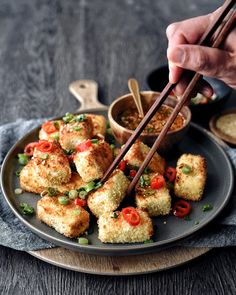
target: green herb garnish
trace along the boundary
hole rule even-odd
[[[86,118],[85,114],[81,114],[79,115],[75,117],[74,116],[74,121],[78,122],[82,122],[86,120]]]
[[[195,221],[195,225],[198,225],[199,223],[199,221]]]
[[[58,202],[63,205],[65,205],[69,204],[70,201],[68,197],[64,196],[60,196],[59,198],[58,196]]]
[[[85,190],[81,190],[79,193],[79,197],[82,199],[86,199],[86,198],[88,194]]]
[[[29,160],[29,156],[28,156],[25,154],[20,154],[16,155],[18,156],[18,163],[21,165],[26,165],[27,164]]]
[[[63,150],[66,155],[70,155],[74,153],[76,151],[73,149],[69,149],[71,150]]]
[[[59,132],[54,132],[56,133],[52,133],[50,136],[50,138],[54,139],[56,141],[60,140],[59,139]]]
[[[78,191],[76,190],[70,190],[68,194],[69,198],[72,199],[76,199],[78,196]]]
[[[118,218],[118,214],[115,212],[114,211],[111,215],[111,218],[116,219]]]
[[[19,177],[21,172],[21,170],[17,170],[15,173],[16,176]]]
[[[22,194],[23,192],[24,191],[20,188],[16,188],[15,190],[15,194],[18,195]]]
[[[49,187],[47,188],[48,194],[49,197],[55,196],[59,193],[58,190],[52,187]]]
[[[144,174],[149,174],[151,170],[149,167],[146,167],[144,170]]]
[[[65,124],[66,124],[70,122],[74,119],[74,115],[70,113],[66,113],[64,117],[62,118]]]
[[[190,173],[192,170],[192,168],[188,165],[184,165],[182,169],[182,172],[185,174],[190,174]]]
[[[33,215],[34,213],[34,208],[29,205],[26,203],[20,203],[20,207],[21,211],[24,215]]]
[[[89,243],[88,239],[83,237],[79,237],[78,239],[78,243],[81,245],[88,245]]]
[[[94,144],[98,143],[100,141],[97,139],[91,139],[91,143]]]
[[[144,241],[144,244],[147,244],[155,242],[151,239]]]
[[[49,158],[49,155],[46,153],[40,155],[40,159],[45,160]]]
[[[74,126],[73,129],[75,131],[79,131],[83,128],[80,126]]]
[[[59,129],[60,127],[60,123],[58,121],[54,121],[53,123],[56,129]]]
[[[213,206],[210,204],[205,204],[202,208],[203,213],[204,212],[209,211],[213,209]]]

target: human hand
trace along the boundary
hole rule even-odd
[[[179,79],[182,73],[183,69],[188,69],[199,73],[205,76],[217,78],[223,81],[236,90],[236,27],[232,30],[224,42],[222,47],[219,49],[195,45],[200,39],[209,25],[217,16],[220,12],[221,8],[210,14],[194,18],[180,22],[174,23],[168,26],[166,32],[169,43],[168,46],[167,55],[169,62],[169,79],[171,83],[176,83]],[[199,86],[198,91],[209,98],[213,93],[211,87],[204,83]],[[182,95],[187,85],[188,81],[182,79],[175,90],[177,95]]]

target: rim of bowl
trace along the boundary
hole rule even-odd
[[[112,115],[112,110],[115,104],[133,94],[130,93],[128,93],[124,95],[119,97],[113,101],[108,110],[108,117],[109,121],[112,120],[114,124],[120,128],[121,130],[125,130],[132,134],[135,131],[130,129],[129,129],[121,125],[116,121]],[[173,134],[179,132],[188,126],[190,123],[192,115],[190,108],[187,106],[182,107],[185,108],[187,112],[187,116],[185,117],[182,112],[182,108],[180,112],[184,118],[184,123],[182,127],[176,130],[168,131],[167,134]],[[149,94],[155,94],[160,95],[160,92],[149,90],[147,91],[140,91],[140,94],[144,94],[142,95]],[[158,134],[160,134],[160,132],[152,133],[147,133],[147,134],[142,132],[141,135],[144,136],[155,136]],[[170,95],[167,97],[174,100],[175,98],[172,96]],[[163,104],[165,105],[165,101]]]

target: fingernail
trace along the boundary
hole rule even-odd
[[[174,66],[172,62],[171,64],[170,60],[168,65],[169,69],[169,80],[172,84],[173,82],[173,73],[172,73]]]
[[[172,53],[171,57],[171,61],[174,63],[176,63],[181,64],[183,60],[184,56],[184,51],[182,49],[178,48],[176,48]]]

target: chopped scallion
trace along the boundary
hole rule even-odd
[[[78,243],[81,245],[88,245],[89,243],[88,239],[83,237],[79,237],[78,239]]]
[[[21,165],[26,165],[28,163],[29,159],[29,157],[25,154],[18,154],[18,163]]]
[[[185,174],[189,174],[192,170],[192,168],[188,165],[184,165],[182,169],[182,172]]]
[[[83,128],[80,126],[74,126],[73,129],[75,131],[79,131]]]
[[[86,115],[85,114],[81,114],[79,115],[75,117],[74,116],[74,121],[78,122],[82,122],[86,120]]]
[[[76,190],[70,190],[68,195],[70,199],[74,199],[78,197],[78,191]]]
[[[60,196],[59,198],[58,196],[58,202],[63,205],[65,205],[69,204],[70,201],[68,197],[64,196]]]
[[[144,241],[144,244],[147,244],[155,242],[151,239]]]
[[[59,139],[59,135],[60,137],[59,132],[54,132],[56,133],[53,133],[49,136],[56,141],[60,140]]]
[[[91,139],[91,143],[94,144],[98,143],[100,141],[97,139]]]
[[[210,204],[205,204],[202,208],[203,213],[204,212],[209,211],[213,209],[213,206]]]
[[[48,159],[49,155],[46,153],[44,153],[40,155],[40,157],[43,161],[44,160]]]
[[[57,195],[59,193],[57,189],[56,191],[56,189],[52,187],[48,187],[47,189],[48,193],[48,196],[51,197]]]
[[[24,191],[20,188],[16,188],[15,190],[15,194],[18,195],[22,194],[23,192]]]
[[[79,197],[82,199],[86,199],[88,193],[84,190],[81,190],[79,193]]]
[[[67,124],[68,123],[74,119],[74,115],[70,113],[66,113],[64,117],[62,118],[65,124],[66,123]]]
[[[34,213],[34,208],[29,205],[26,203],[20,203],[20,207],[21,211],[24,215],[33,215]]]

